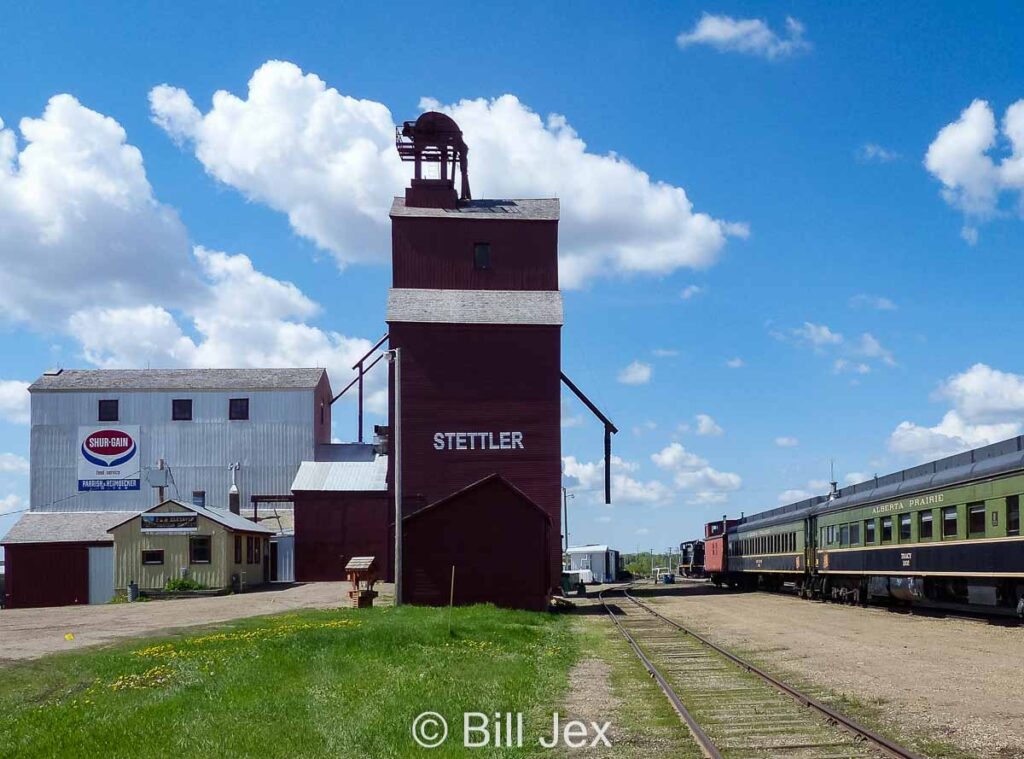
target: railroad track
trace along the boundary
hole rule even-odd
[[[670,619],[630,594],[628,587],[605,592],[619,592],[628,603],[627,609],[613,608],[603,591],[598,597],[610,617],[665,694],[708,759],[752,759],[756,757],[791,757],[795,759],[830,759],[872,757],[897,757],[901,759],[922,759],[918,755],[873,732]]]

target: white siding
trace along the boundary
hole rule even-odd
[[[99,399],[119,400],[119,424],[140,426],[139,445],[142,467],[154,467],[158,458],[164,458],[173,478],[166,496],[190,502],[193,490],[206,490],[206,505],[225,508],[232,477],[227,465],[237,460],[242,465],[237,475],[243,510],[252,494],[288,494],[301,461],[314,459],[316,410],[313,390],[289,390],[169,392],[160,391],[74,392],[37,391],[32,393],[31,466],[31,510],[61,511],[140,510],[155,503],[155,495],[143,476],[140,491],[77,492],[78,427],[97,425]],[[171,421],[171,400],[179,398],[193,399],[193,421]],[[228,400],[237,397],[249,397],[249,421],[228,421]]]
[[[114,597],[114,547],[110,546],[88,547],[89,587],[89,604],[106,604]]]

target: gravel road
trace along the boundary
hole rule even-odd
[[[1024,757],[1024,690],[1021,686],[1021,670],[1024,659],[1024,628],[1002,626],[982,621],[907,615],[877,607],[862,608],[811,602],[790,596],[762,593],[708,594],[703,587],[682,588],[651,600],[662,612],[727,647],[753,653],[781,675],[791,674],[884,708],[898,725],[931,735],[983,757]]]
[[[348,582],[304,584],[227,596],[147,602],[143,603],[0,610],[0,661],[36,658],[47,654],[113,642],[119,639],[151,635],[179,628],[222,622],[234,619],[282,612],[303,608],[335,608],[347,602]],[[391,592],[391,586],[377,584],[383,595]],[[74,638],[69,641],[64,636],[70,633]]]

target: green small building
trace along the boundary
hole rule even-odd
[[[230,511],[203,507],[175,500],[167,500],[110,528],[114,543],[114,583],[116,591],[124,592],[133,581],[141,591],[164,589],[170,580],[186,577],[210,589],[243,589],[264,584],[269,580],[269,539],[275,532]]]

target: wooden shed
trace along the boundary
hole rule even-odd
[[[422,605],[448,605],[454,566],[454,602],[458,605],[492,603],[500,607],[533,610],[546,610],[552,583],[547,548],[551,539],[552,521],[547,512],[499,474],[492,474],[404,518],[403,579],[406,603]]]

